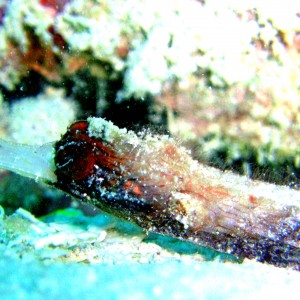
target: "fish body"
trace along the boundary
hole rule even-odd
[[[90,118],[86,121],[74,123],[57,144],[55,160],[56,165],[57,187],[82,200],[91,203],[105,211],[132,222],[151,232],[168,235],[185,240],[242,258],[247,258],[269,263],[277,266],[299,268],[300,262],[299,240],[300,236],[300,192],[288,188],[254,181],[246,177],[237,176],[229,172],[223,172],[200,164],[192,158],[189,152],[167,136],[156,136],[144,131],[137,134],[117,127],[110,122],[97,118]]]
[[[118,217],[133,222],[148,231],[171,236],[241,258],[247,258],[281,267],[290,267],[300,271],[300,192],[284,186],[280,186],[252,180],[244,176],[240,176],[203,165],[193,159],[188,151],[167,135],[154,135],[145,130],[138,133],[119,128],[110,122],[100,118],[88,118],[87,121],[80,121],[71,125],[59,141],[41,146],[26,146],[0,141],[0,167],[10,170],[46,183]]]

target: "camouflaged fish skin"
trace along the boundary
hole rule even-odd
[[[55,158],[57,182],[55,185],[66,192],[105,211],[135,223],[149,231],[171,236],[243,258],[254,259],[281,267],[290,267],[299,270],[300,262],[300,251],[299,247],[300,231],[299,211],[300,205],[300,193],[296,190],[255,181],[227,172],[204,166],[192,159],[190,153],[168,136],[157,136],[145,131],[136,134],[125,129],[120,129],[108,121],[98,118],[89,118],[88,120],[74,123],[55,146],[56,153]]]

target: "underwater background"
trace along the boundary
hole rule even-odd
[[[299,189],[300,167],[300,5],[295,1],[249,1],[143,0],[0,0],[0,138],[24,144],[39,145],[58,140],[72,122],[94,116],[106,118],[119,126],[131,129],[150,128],[153,132],[169,134],[190,150],[195,159],[218,168],[231,170],[250,177]],[[174,239],[153,234],[148,234],[136,226],[119,220],[72,199],[59,191],[1,169],[0,176],[0,299],[231,299],[239,298],[248,299],[295,296],[298,289],[299,272],[261,264],[248,260],[242,262],[226,255]]]

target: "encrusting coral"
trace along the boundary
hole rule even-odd
[[[8,115],[8,135],[10,139],[19,143],[30,144],[42,144],[56,140],[63,134],[69,124],[77,118],[78,112],[78,108],[74,100],[64,96],[63,90],[49,88],[44,91],[45,92],[35,97],[28,97],[12,101],[9,114]]]

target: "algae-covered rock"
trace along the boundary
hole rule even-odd
[[[256,2],[178,0],[174,1],[133,0],[122,2],[116,0],[36,1],[14,0],[2,4],[0,36],[1,41],[0,62],[0,82],[4,89],[14,91],[25,77],[37,74],[49,83],[59,85],[69,94],[74,94],[86,114],[94,113],[121,117],[124,107],[135,123],[145,119],[163,125],[165,112],[168,117],[168,130],[187,144],[199,150],[195,155],[206,160],[220,160],[220,165],[227,165],[252,174],[252,162],[262,168],[274,166],[288,174],[297,173],[299,169],[299,81],[299,8],[293,0],[284,3],[268,1]],[[148,99],[150,94],[155,103],[144,114],[153,114],[147,118],[140,113],[139,119],[133,116],[133,108],[115,105],[132,97],[138,101]],[[131,101],[128,106],[134,107]]]
[[[10,112],[8,116],[8,132],[10,139],[16,142],[24,144],[38,144],[40,145],[58,140],[60,137],[66,130],[70,123],[76,119],[78,111],[76,104],[72,99],[67,99],[64,95],[62,90],[57,90],[49,88],[44,92],[36,97],[29,97],[16,100],[13,100],[10,108]]]

